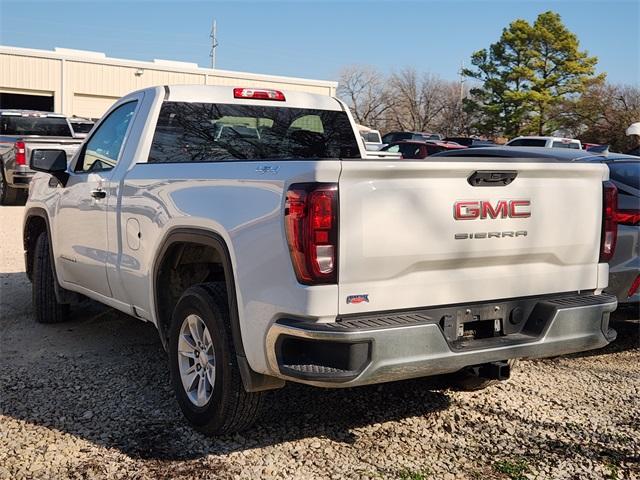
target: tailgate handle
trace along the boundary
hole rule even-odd
[[[483,186],[505,186],[510,184],[517,176],[517,171],[475,171],[472,175],[468,177],[468,183],[472,186],[482,187]]]

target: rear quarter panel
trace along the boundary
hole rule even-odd
[[[327,321],[335,318],[337,311],[337,285],[328,285],[310,288],[299,284],[295,278],[284,231],[283,210],[287,185],[297,182],[337,182],[340,170],[340,161],[280,161],[276,162],[215,162],[209,163],[137,164],[128,173],[123,183],[119,225],[122,233],[121,289],[127,296],[127,302],[148,313],[155,322],[155,301],[153,291],[152,271],[156,254],[173,229],[196,228],[219,234],[227,244],[232,262],[243,342],[249,363],[255,371],[268,373],[264,348],[267,328],[277,319],[286,314]],[[140,226],[140,244],[134,249],[126,240],[127,223],[134,219]],[[277,173],[260,173],[257,168],[266,165],[277,168]]]

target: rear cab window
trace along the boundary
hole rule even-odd
[[[365,133],[361,133],[361,135],[366,142],[375,143],[382,143],[381,139],[378,133],[374,132],[363,132]]]
[[[574,142],[558,141],[554,141],[552,145],[553,148],[562,148],[579,149],[579,147],[578,143]]]
[[[25,115],[0,115],[0,135],[30,136],[28,135],[47,136],[72,137],[73,134],[66,118],[60,117],[53,117],[33,115],[23,116]]]
[[[543,139],[520,139],[518,140],[514,140],[508,143],[509,146],[515,146],[536,147],[545,147],[547,141]]]
[[[93,127],[95,123],[83,122],[77,122],[71,121],[72,129],[73,129],[75,133],[89,133]]]
[[[149,163],[197,162],[257,160],[352,158],[360,158],[358,143],[347,114],[341,111],[265,106],[177,102],[165,101],[162,105],[148,159]]]

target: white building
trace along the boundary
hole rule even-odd
[[[52,51],[0,46],[0,108],[24,108],[58,112],[63,114],[94,118],[100,117],[116,99],[132,91],[154,85],[173,84],[197,84],[271,88],[304,91],[335,96],[337,82],[258,74],[203,68],[194,63],[160,60],[150,62],[110,58],[103,53],[59,48]]]

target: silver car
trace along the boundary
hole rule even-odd
[[[640,158],[628,155],[610,154],[600,160],[608,165],[610,170],[610,178],[615,184],[618,189],[618,209],[617,213],[618,233],[616,248],[614,255],[610,262],[610,276],[608,292],[616,295],[620,304],[640,302]]]

